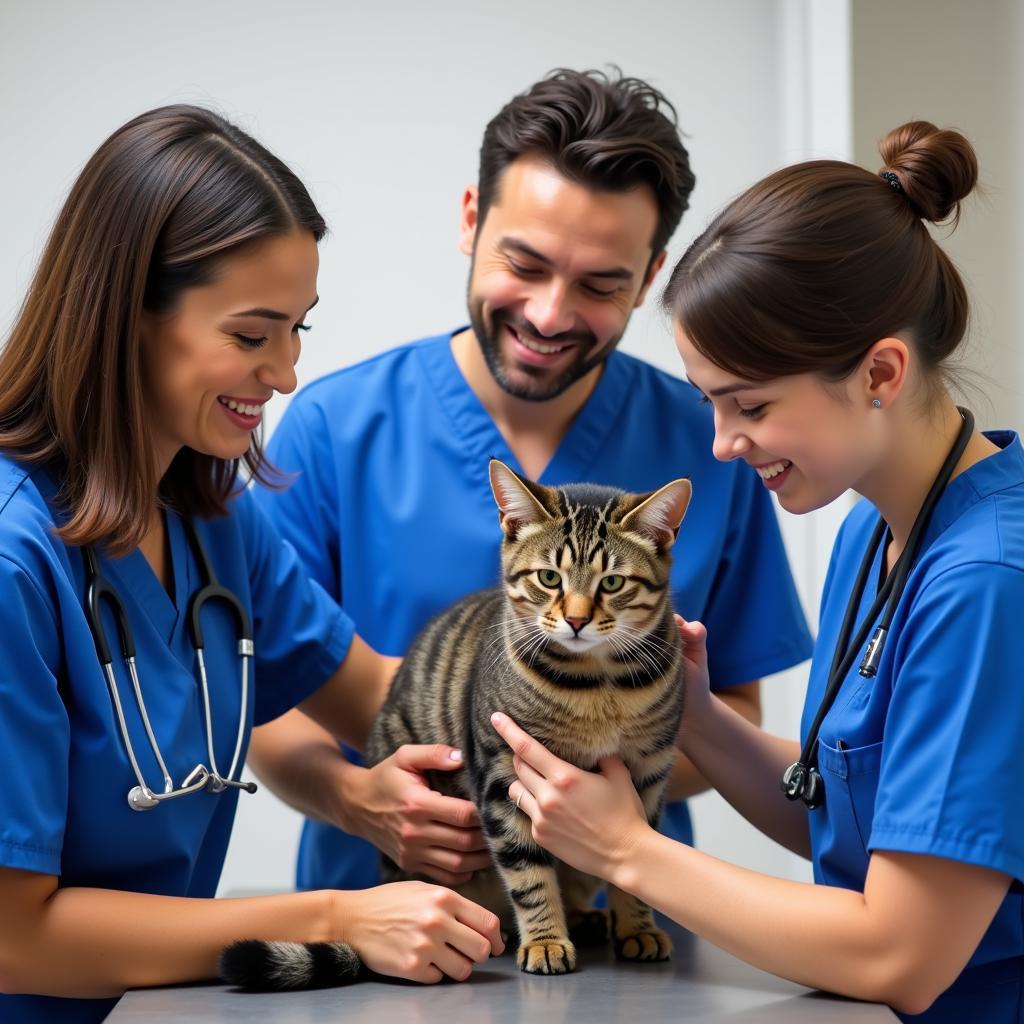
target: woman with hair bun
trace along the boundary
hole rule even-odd
[[[965,336],[969,307],[962,279],[922,221],[955,221],[978,176],[975,154],[962,134],[913,121],[886,136],[879,174],[832,160],[803,163],[771,174],[727,206],[680,259],[664,295],[688,377],[714,407],[716,457],[746,461],[789,512],[808,513],[852,489],[863,496],[838,533],[826,580],[799,744],[769,735],[723,706],[709,691],[704,627],[679,620],[689,674],[679,745],[720,792],[763,833],[813,861],[815,885],[764,877],[668,841],[649,828],[622,764],[609,760],[600,774],[580,773],[558,761],[505,718],[494,724],[518,754],[519,777],[509,794],[532,819],[536,839],[575,867],[603,876],[744,960],[803,984],[893,1006],[903,1020],[1013,1022],[1024,1020],[1024,940],[1020,883],[1024,876],[1024,649],[1024,450],[1013,431],[978,432],[950,395],[948,365]]]
[[[199,107],[173,106],[145,112],[110,135],[87,163],[64,204],[0,359],[0,752],[0,1021],[102,1021],[124,989],[215,978],[221,949],[239,940],[348,941],[373,970],[425,982],[467,977],[474,965],[502,948],[496,917],[448,889],[410,881],[358,892],[325,891],[214,901],[232,824],[251,728],[297,705],[341,739],[361,746],[395,668],[354,635],[352,623],[306,573],[238,482],[239,463],[261,480],[267,473],[258,436],[265,402],[295,388],[300,333],[317,296],[318,243],[327,228],[302,183],[278,158],[223,118]]]

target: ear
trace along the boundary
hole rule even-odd
[[[646,498],[635,508],[624,517],[621,523],[622,528],[641,535],[653,541],[659,549],[666,549],[674,543],[679,526],[684,516],[692,494],[692,487],[688,479],[678,479],[664,486]]]
[[[479,194],[477,185],[467,187],[462,197],[459,236],[459,249],[465,255],[472,257],[478,224],[478,204]]]
[[[499,460],[493,458],[489,465],[489,473],[492,490],[499,512],[499,517],[502,529],[509,539],[514,539],[519,531],[525,526],[544,522],[551,518],[538,499],[527,486],[526,482]]]
[[[667,251],[663,249],[656,258],[652,259],[642,287],[634,304],[634,308],[639,308],[643,303],[653,281],[665,263],[667,256]]]
[[[880,401],[883,409],[890,407],[907,383],[910,360],[910,351],[907,345],[902,339],[895,337],[889,337],[878,340],[866,353],[861,364],[861,372],[858,376],[866,392],[866,403],[869,404],[876,399]]]

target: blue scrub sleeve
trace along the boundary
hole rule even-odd
[[[68,797],[69,721],[58,687],[61,656],[59,638],[61,634],[53,608],[30,573],[11,560],[0,555],[0,606],[3,610],[3,627],[0,631],[0,747],[4,763],[0,799],[0,865],[59,876]]]
[[[1019,616],[1024,605],[1024,571],[1002,564],[974,563],[955,567],[929,581],[914,602],[897,634],[895,683],[884,734],[878,792],[868,848],[935,855],[1001,870],[1019,880],[1024,878],[1024,780],[1021,758],[1024,746],[1024,637]]]
[[[702,620],[707,629],[709,667],[712,689],[719,689],[749,682],[793,666],[811,656],[812,642],[787,559],[771,499],[753,472],[737,472],[727,537]]]
[[[245,548],[248,554],[256,661],[256,690],[254,725],[263,724],[291,709],[326,682],[346,657],[354,635],[354,623],[316,581],[311,579],[291,544],[283,540],[247,491],[238,501]]]
[[[339,590],[340,551],[337,527],[338,516],[331,497],[338,494],[333,468],[334,464],[330,446],[331,431],[320,408],[300,395],[291,403],[267,448],[268,458],[275,467],[287,475],[283,489],[273,489],[258,485],[252,489],[257,502],[285,540],[292,544],[310,575],[337,601],[341,601]]]

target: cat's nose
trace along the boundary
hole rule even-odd
[[[565,621],[569,624],[577,635],[585,625],[591,621],[591,617],[572,617],[566,616]]]

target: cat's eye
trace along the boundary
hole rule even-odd
[[[538,571],[538,579],[543,586],[554,589],[560,587],[561,583],[561,576],[557,571],[550,569],[542,569]]]
[[[604,592],[611,593],[621,590],[625,582],[625,577],[621,575],[610,575],[605,577],[601,580],[600,587]]]

